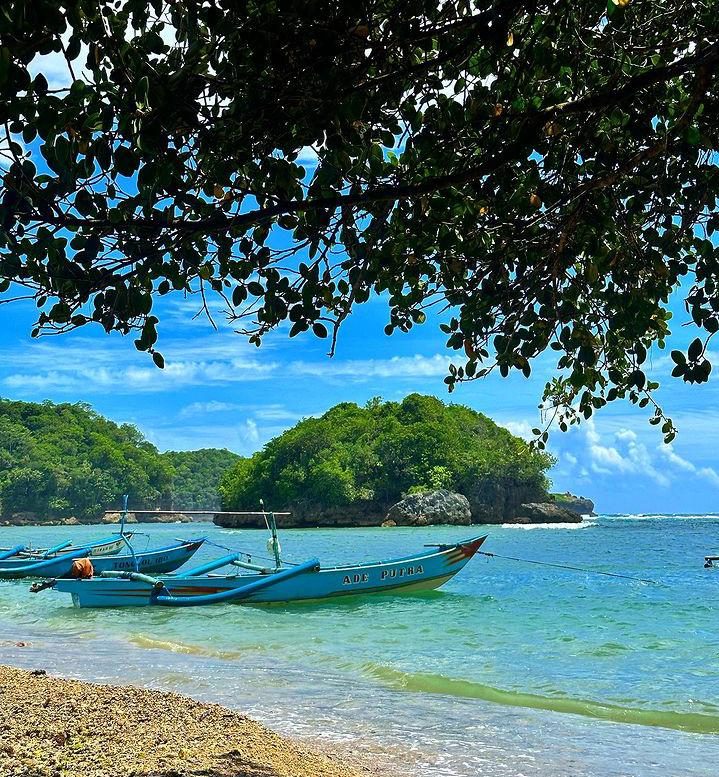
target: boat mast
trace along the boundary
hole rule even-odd
[[[281,548],[277,534],[276,522],[274,512],[270,512],[268,517],[265,508],[263,499],[259,499],[262,512],[267,528],[271,535],[267,543],[267,548],[273,553],[277,569],[282,566],[281,555]]]
[[[121,516],[120,534],[123,540],[129,549],[132,559],[133,565],[135,572],[139,572],[139,564],[133,547],[129,539],[125,533],[125,523],[128,510],[128,503],[129,495],[123,495],[123,509]]]

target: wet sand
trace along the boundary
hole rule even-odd
[[[278,735],[245,716],[218,705],[201,703],[174,693],[123,686],[100,685],[54,677],[39,669],[34,672],[0,666],[0,774],[4,777],[65,777],[71,775],[86,777],[357,777],[378,772],[360,764],[347,765],[343,756],[322,752]]]

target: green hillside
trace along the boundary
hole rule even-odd
[[[195,451],[168,452],[161,454],[162,459],[170,465],[174,472],[172,483],[172,507],[180,509],[220,509],[219,485],[222,478],[229,469],[240,460],[240,456],[226,449],[200,449]]]
[[[274,439],[252,457],[240,460],[226,475],[221,484],[222,505],[225,510],[255,509],[261,497],[276,509],[291,507],[301,503],[321,507],[349,505],[367,500],[388,504],[400,499],[403,493],[438,488],[448,488],[466,494],[471,501],[491,506],[492,494],[515,490],[526,502],[534,495],[546,497],[546,471],[553,461],[547,454],[532,451],[526,443],[482,414],[461,405],[447,405],[433,397],[412,394],[399,403],[374,400],[362,407],[352,403],[339,404],[320,417],[306,419]]]
[[[238,457],[228,451],[211,449],[186,453],[159,453],[133,425],[119,425],[102,417],[85,404],[32,403],[0,399],[0,516],[7,517],[19,513],[32,513],[38,520],[63,518],[74,516],[80,520],[98,520],[105,509],[120,506],[123,494],[128,494],[130,506],[140,508],[216,508],[218,503],[218,484],[223,473]]]

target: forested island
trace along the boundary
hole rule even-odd
[[[555,461],[548,453],[532,449],[527,443],[482,414],[462,405],[446,404],[434,397],[412,394],[399,403],[374,400],[361,407],[353,403],[340,403],[318,418],[307,418],[272,440],[252,457],[239,459],[220,482],[223,511],[255,511],[260,498],[279,509],[293,513],[283,521],[288,525],[374,525],[382,523],[480,523],[564,521],[579,520],[580,512],[593,512],[590,501],[574,509],[566,497],[561,506],[549,495],[547,471]],[[260,525],[254,516],[217,517],[216,522],[226,526]]]
[[[131,507],[140,510],[192,510],[257,511],[260,499],[272,509],[293,513],[280,523],[294,526],[447,523],[492,523],[508,521],[578,520],[578,512],[591,512],[591,502],[573,507],[568,497],[552,498],[546,473],[554,460],[480,413],[460,405],[446,404],[434,397],[411,394],[401,402],[371,401],[362,407],[352,403],[340,403],[318,418],[307,418],[269,442],[263,449],[247,459],[222,448],[160,453],[132,424],[117,424],[99,415],[87,404],[32,403],[0,399],[0,521],[13,523],[72,522],[101,522],[105,510],[119,508],[126,493]],[[262,516],[218,516],[215,522],[232,526],[261,525]]]
[[[74,520],[91,523],[100,521],[106,509],[119,507],[126,493],[132,506],[145,509],[219,509],[218,485],[223,473],[241,457],[227,450],[208,449],[189,452],[160,452],[132,425],[115,423],[94,412],[88,404],[33,403],[0,399],[0,520],[16,522],[50,522]]]

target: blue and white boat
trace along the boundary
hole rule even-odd
[[[479,550],[487,536],[480,536],[452,544],[431,546],[431,550],[390,560],[362,564],[323,567],[316,558],[297,565],[283,565],[276,550],[277,565],[267,569],[241,560],[245,553],[231,554],[182,573],[155,577],[133,571],[108,571],[86,579],[58,579],[50,584],[55,590],[71,594],[74,605],[80,607],[158,606],[180,607],[227,602],[250,604],[309,602],[331,598],[423,591],[438,588],[459,572]],[[212,574],[216,570],[228,565],[239,567],[244,571],[230,574]]]
[[[14,547],[0,549],[0,570],[27,565],[32,560],[44,560],[57,557],[82,549],[86,550],[87,557],[93,557],[117,554],[133,537],[133,532],[127,532],[123,534],[116,534],[109,537],[87,543],[79,547],[73,545],[72,539],[48,548],[34,548],[29,545],[18,545]]]
[[[23,559],[24,563],[10,568],[0,567],[0,579],[13,579],[33,577],[56,578],[69,577],[73,575],[73,563],[83,559],[90,559],[93,574],[128,571],[151,573],[167,573],[178,569],[188,561],[204,543],[204,538],[185,541],[179,541],[172,545],[152,550],[135,552],[128,543],[131,553],[108,556],[90,557],[89,548],[81,548],[46,559]]]

